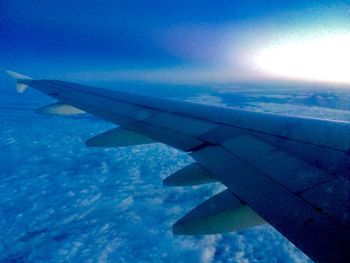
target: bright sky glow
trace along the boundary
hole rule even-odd
[[[332,32],[314,33],[307,36],[293,36],[280,41],[268,43],[267,45],[257,51],[253,59],[254,63],[258,70],[275,78],[285,78],[290,79],[311,81],[324,82],[350,83],[350,32],[336,32]]]

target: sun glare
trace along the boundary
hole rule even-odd
[[[307,37],[290,37],[285,40],[267,44],[256,53],[253,59],[258,70],[272,77],[311,81],[333,82],[344,83],[350,83],[350,32],[342,32],[340,33],[320,34]]]

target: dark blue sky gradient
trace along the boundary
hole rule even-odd
[[[215,53],[216,35],[211,32],[203,42],[200,37],[194,40],[189,37],[192,27],[208,27],[219,28],[224,26],[257,21],[266,18],[271,19],[276,25],[292,23],[289,13],[293,13],[294,22],[299,23],[306,18],[298,15],[311,10],[316,13],[320,10],[337,9],[347,8],[344,2],[330,1],[226,1],[137,1],[133,0],[123,1],[60,1],[56,0],[48,1],[17,1],[3,0],[0,4],[0,48],[1,54],[0,67],[4,69],[8,68],[33,74],[59,75],[59,72],[110,69],[119,68],[153,68],[177,66],[196,65],[201,64],[205,60],[207,64],[215,63],[215,55],[212,61],[194,56],[181,56],[178,52],[174,52],[174,45],[193,46],[193,50],[202,44],[207,45],[198,49],[199,54],[206,50],[210,53]],[[181,29],[188,28],[187,35],[182,36]],[[176,39],[175,43],[169,43],[174,35]],[[215,47],[210,48],[211,42]]]

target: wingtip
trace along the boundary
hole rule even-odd
[[[10,70],[6,70],[6,73],[11,77],[15,79],[16,79],[17,83],[16,85],[16,89],[18,93],[23,93],[26,89],[28,86],[25,82],[24,80],[29,80],[33,79],[25,75],[21,74],[18,73]]]
[[[17,80],[24,80],[33,79],[28,76],[9,70],[4,71],[11,77]]]

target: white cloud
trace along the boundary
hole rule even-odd
[[[231,107],[223,101],[220,97],[207,94],[204,94],[199,96],[193,97],[189,97],[191,98],[186,99],[186,101],[196,103],[204,104],[214,106],[216,106],[228,108]]]

